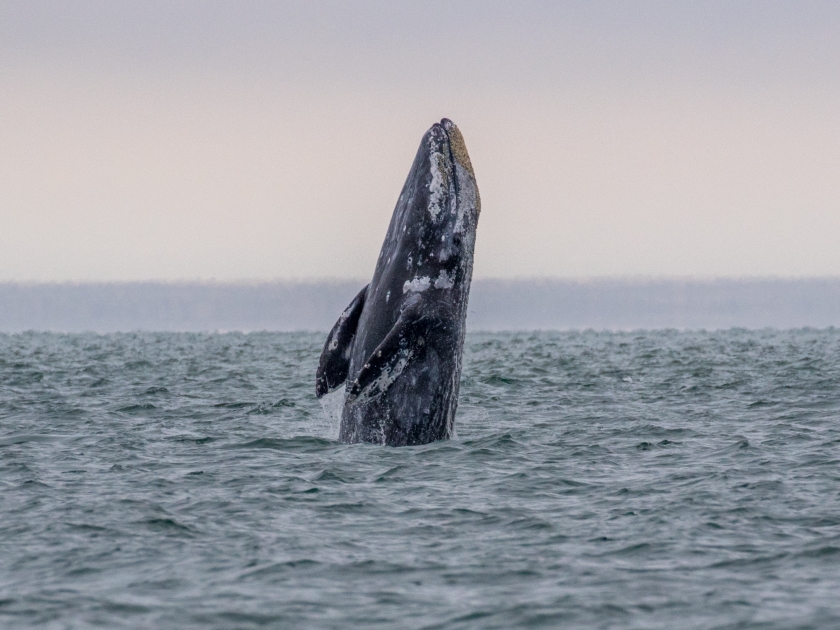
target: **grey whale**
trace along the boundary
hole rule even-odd
[[[416,445],[452,437],[459,390],[468,299],[472,273],[477,222],[480,212],[480,199],[472,166],[461,132],[449,119],[443,119],[425,133],[395,208],[370,284],[363,288],[343,312],[326,339],[316,375],[316,395],[320,398],[344,385],[345,391],[339,438],[344,443],[366,442],[393,446]]]

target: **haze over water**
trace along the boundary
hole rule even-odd
[[[139,333],[110,335],[29,333],[0,336],[0,624],[5,627],[116,628],[400,627],[405,628],[829,628],[840,623],[838,447],[840,443],[840,334],[836,329],[781,331],[585,333],[469,333],[455,440],[406,449],[339,444],[313,393],[313,376],[324,335],[296,333],[218,334]]]

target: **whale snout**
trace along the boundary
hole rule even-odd
[[[443,125],[436,123],[428,130],[426,136],[430,151],[433,152],[437,152],[448,153],[449,137],[448,132]]]
[[[440,149],[451,141],[452,132],[460,134],[457,127],[454,122],[447,118],[442,118],[440,122],[434,123],[427,132],[427,136],[438,149]]]

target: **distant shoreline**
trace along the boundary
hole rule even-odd
[[[482,279],[473,281],[468,318],[469,330],[595,329],[599,330],[760,328],[840,327],[840,277],[818,278],[666,279],[648,278],[610,279]],[[302,281],[182,282],[0,283],[0,333],[33,330],[72,332],[108,332],[142,330],[177,331],[328,330],[364,281],[334,280]]]

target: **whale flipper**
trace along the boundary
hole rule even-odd
[[[402,311],[396,323],[380,344],[372,353],[349,388],[346,402],[356,404],[360,403],[383,394],[394,382],[412,360],[417,359],[425,343],[424,336],[434,325],[434,321],[428,314],[423,312],[423,305],[418,299]]]
[[[360,316],[363,309],[369,285],[367,285],[358,293],[341,315],[327,337],[316,374],[316,395],[319,399],[329,392],[334,390],[346,381],[349,368],[350,355]]]

